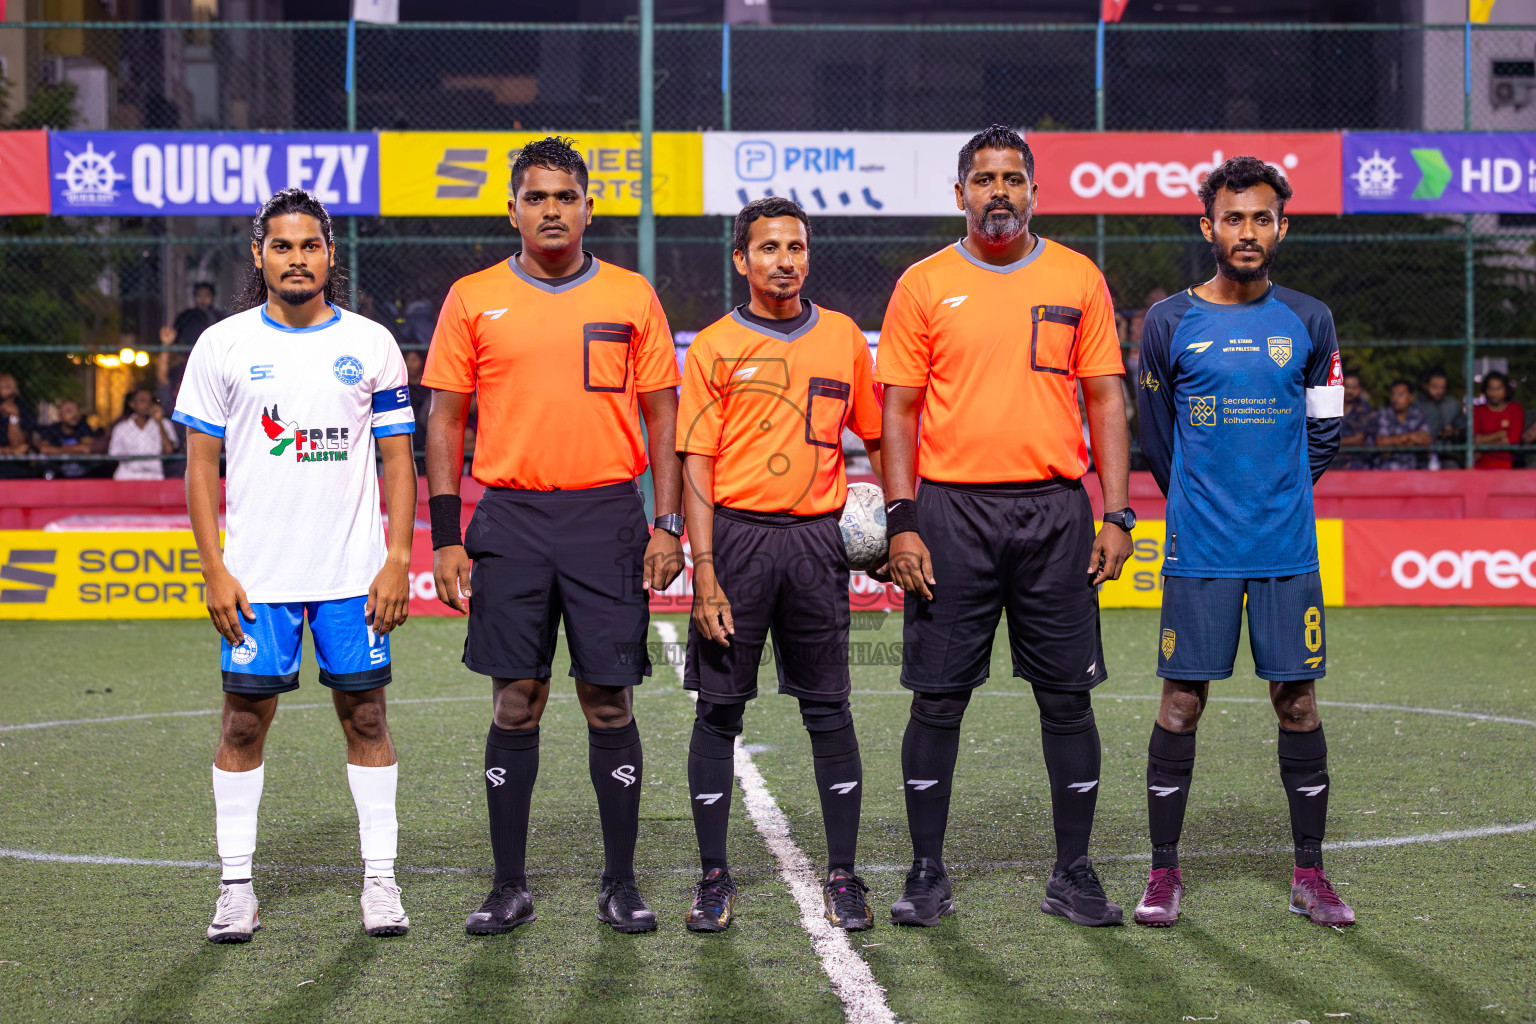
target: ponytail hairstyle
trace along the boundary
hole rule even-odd
[[[331,218],[322,203],[309,191],[299,188],[287,188],[274,193],[263,205],[251,225],[250,239],[259,251],[263,248],[271,218],[292,214],[303,214],[315,218],[320,225],[322,237],[333,256],[335,245]],[[264,304],[269,296],[263,268],[253,262],[251,273],[239,303],[239,309],[249,309]],[[345,306],[344,295],[345,273],[339,265],[329,265],[323,289],[325,301],[337,306]]]

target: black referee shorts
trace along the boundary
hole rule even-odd
[[[964,691],[984,683],[989,676],[992,645],[1000,615],[1006,610],[1014,674],[1036,686],[1065,691],[1087,691],[1107,678],[1102,650],[1097,593],[1087,572],[1096,530],[1091,507],[1081,482],[1058,479],[1036,483],[961,485],[923,480],[916,496],[921,536],[933,557],[933,601],[911,593],[905,595],[902,685],[920,692]]]
[[[464,665],[476,672],[505,679],[540,679],[550,677],[559,627],[563,618],[571,660],[570,676],[601,686],[637,686],[651,671],[646,645],[649,623],[648,595],[643,585],[643,554],[650,537],[639,490],[632,481],[579,490],[533,491],[487,487],[465,534],[465,547],[473,562]]]
[[[730,606],[735,628],[729,648],[704,637],[690,620],[683,685],[714,703],[738,703],[757,697],[757,676],[770,628],[780,693],[826,702],[846,700],[851,690],[848,656],[850,621],[848,562],[836,512],[813,516],[747,512],[716,506],[713,535],[715,572]]]

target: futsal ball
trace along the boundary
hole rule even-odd
[[[869,571],[883,566],[888,556],[888,543],[886,532],[885,500],[882,489],[874,483],[857,482],[849,484],[847,500],[839,522],[850,568],[857,571]]]

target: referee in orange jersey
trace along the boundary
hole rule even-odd
[[[585,162],[566,139],[550,138],[525,146],[512,165],[509,215],[524,244],[511,258],[457,281],[444,302],[422,380],[435,391],[429,416],[427,460],[438,598],[469,616],[463,663],[493,680],[493,718],[485,749],[485,774],[495,872],[491,893],[465,924],[472,935],[505,932],[535,918],[524,867],[531,795],[538,769],[539,722],[547,701],[558,630],[563,620],[577,694],[589,725],[591,777],[597,796],[606,853],[597,916],[620,932],[654,931],[657,921],[637,890],[633,862],[643,781],[641,740],[632,712],[631,690],[651,673],[645,645],[649,622],[647,587],[663,589],[681,572],[680,468],[673,450],[679,375],[668,325],[656,295],[644,278],[583,253],[580,242],[593,210]],[[486,489],[466,533],[461,539],[459,487],[466,415],[472,394],[478,396],[480,417],[472,474]],[[658,513],[652,534],[635,481],[648,464],[636,409],[646,420]]]
[[[1014,674],[1030,682],[1041,713],[1042,744],[1050,785],[1058,856],[1040,909],[1083,925],[1121,924],[1122,909],[1108,900],[1087,855],[1099,783],[1100,742],[1088,694],[1106,678],[1095,585],[1118,576],[1130,552],[1134,515],[1128,507],[1128,441],[1119,346],[1107,286],[1093,262],[1028,230],[1036,195],[1032,152],[1017,132],[995,125],[971,138],[959,153],[956,199],[967,220],[967,236],[907,269],[890,299],[879,346],[876,379],[885,385],[884,437],[891,575],[906,591],[902,684],[915,692],[901,755],[914,862],[891,918],[899,924],[932,926],[954,909],[942,852],[963,715],[974,689],[987,680],[998,618],[1006,610]],[[1089,464],[1075,396],[1082,386],[1106,513],[1097,537],[1082,478]]]
[[[759,667],[770,627],[780,692],[797,697],[810,742],[827,839],[828,869],[822,881],[826,918],[833,926],[858,931],[871,926],[864,882],[853,872],[864,776],[849,703],[849,567],[838,519],[848,495],[841,440],[845,425],[862,437],[876,475],[880,472],[880,406],[866,340],[852,320],[800,297],[809,266],[809,224],[802,207],[788,198],[770,197],[749,202],[734,220],[734,262],[750,286],[751,300],[696,335],[686,359],[676,446],[684,461],[695,596],[683,684],[699,694],[688,759],[690,793],[703,873],[686,924],[693,931],[718,932],[730,927],[737,892],[726,857],[735,739],[741,734],[745,703],[757,696]]]

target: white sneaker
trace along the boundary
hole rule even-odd
[[[213,919],[206,932],[207,940],[217,943],[238,942],[248,942],[261,927],[258,920],[258,902],[250,882],[233,884],[222,884]]]
[[[373,876],[365,878],[361,901],[364,928],[368,935],[376,937],[405,935],[409,928],[409,920],[403,909],[400,898],[401,891],[391,878]]]

